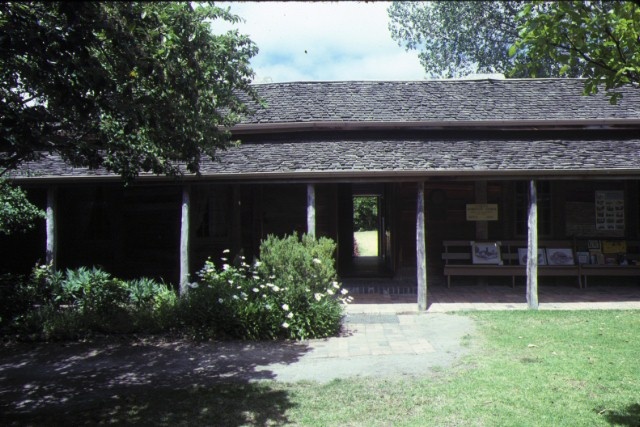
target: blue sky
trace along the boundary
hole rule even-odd
[[[415,51],[408,52],[392,40],[388,29],[387,2],[215,2],[219,6],[230,6],[231,12],[244,18],[246,22],[236,25],[240,32],[248,35],[259,46],[260,52],[251,62],[255,73],[254,83],[296,81],[375,80],[422,80],[426,76]]]

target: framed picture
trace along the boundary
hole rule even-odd
[[[528,250],[527,248],[518,248],[518,257],[520,265],[527,265]],[[538,254],[537,265],[547,265],[546,252],[544,248],[538,248]]]
[[[472,242],[472,264],[491,264],[500,265],[502,264],[500,252],[500,244],[497,242]]]
[[[547,260],[549,265],[574,265],[574,259],[572,250],[568,248],[547,248]]]
[[[576,255],[578,260],[578,264],[582,265],[586,264],[590,264],[590,253],[588,252],[576,252]]]

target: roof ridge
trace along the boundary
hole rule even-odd
[[[463,83],[483,81],[518,82],[527,82],[531,83],[535,82],[552,81],[586,81],[585,77],[558,77],[536,78],[510,78],[488,77],[478,77],[476,78],[454,78],[434,79],[412,80],[319,80],[278,82],[258,83],[252,83],[251,86],[266,86],[285,85],[308,84],[361,84],[400,83]]]

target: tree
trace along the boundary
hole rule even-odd
[[[23,190],[17,187],[12,186],[5,180],[0,179],[0,234],[8,235],[18,232],[23,232],[32,229],[37,218],[43,217],[44,213],[32,204],[29,201]]]
[[[520,13],[519,38],[510,49],[510,53],[517,59],[517,70],[531,73],[535,77],[535,70],[531,70],[531,65],[543,61],[552,61],[560,65],[560,75],[567,75],[572,68],[579,67],[583,69],[583,76],[586,77],[585,94],[597,93],[603,85],[613,104],[623,95],[613,89],[626,85],[640,86],[640,1],[635,1],[600,1],[538,2],[526,5]]]
[[[257,99],[250,85],[253,74],[248,62],[258,51],[252,41],[233,30],[218,36],[211,31],[211,24],[218,19],[235,23],[241,18],[211,4],[199,4],[194,7],[188,2],[7,2],[0,5],[0,178],[26,161],[38,159],[43,153],[55,153],[74,166],[103,167],[131,180],[142,171],[174,175],[187,171],[198,172],[202,156],[214,157],[217,149],[226,149],[232,144],[228,130],[246,109],[238,95]],[[1,183],[3,213],[14,213],[13,221],[0,216],[0,230],[13,230],[26,198],[6,183]]]
[[[431,2],[394,2],[388,9],[390,20],[389,29],[394,40],[408,49],[420,50],[419,59],[430,77],[435,78],[439,77],[452,78],[475,73],[504,73],[516,77],[528,77],[533,71],[540,77],[559,76],[559,66],[552,61],[537,61],[536,68],[514,70],[515,61],[526,59],[519,54],[515,56],[509,54],[509,48],[518,40],[518,25],[526,3],[521,1],[433,1]],[[576,76],[580,75],[580,69],[571,69],[571,73]]]
[[[94,167],[102,166],[132,180],[141,170],[162,174],[178,174],[183,163],[190,172],[198,172],[202,155],[215,156],[216,149],[223,149],[231,145],[230,134],[225,129],[234,124],[245,108],[238,96],[238,92],[253,95],[250,85],[253,74],[248,61],[258,50],[248,38],[233,31],[220,35],[213,34],[210,25],[216,18],[236,23],[240,18],[210,4],[193,6],[188,2],[30,2],[0,3],[0,95],[2,99],[0,106],[0,176],[25,161],[35,159],[43,152],[59,153],[70,164]]]
[[[399,2],[395,1],[388,9],[390,20],[389,28],[393,39],[408,49],[420,50],[419,59],[430,77],[458,77],[478,72],[492,73],[506,71],[513,61],[507,54],[508,46],[514,43],[517,36],[517,31],[515,19],[522,8],[521,3],[513,1],[497,3],[488,1],[468,2]]]

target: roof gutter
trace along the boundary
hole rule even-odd
[[[636,169],[590,169],[568,170],[539,169],[525,170],[422,170],[400,171],[320,171],[233,173],[225,173],[205,175],[199,175],[191,174],[180,177],[170,177],[159,175],[141,175],[133,182],[166,183],[227,181],[244,182],[250,181],[273,182],[282,181],[293,182],[391,181],[450,180],[468,180],[481,179],[485,180],[532,179],[640,179],[640,168]],[[43,176],[33,177],[16,177],[12,179],[19,183],[42,184],[81,182],[123,182],[120,176],[112,175]]]
[[[291,132],[352,130],[438,130],[454,128],[458,130],[467,129],[502,129],[506,130],[519,129],[604,129],[612,128],[626,129],[637,129],[640,125],[640,118],[634,119],[609,119],[539,120],[450,120],[428,121],[362,121],[358,122],[348,121],[310,121],[306,122],[266,123],[238,124],[229,129],[235,135]]]

